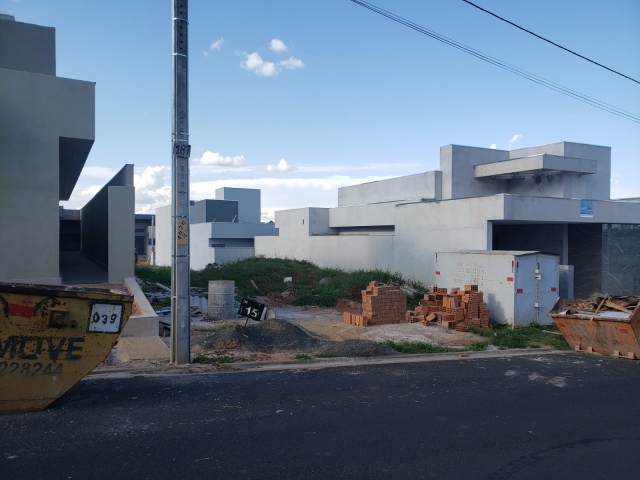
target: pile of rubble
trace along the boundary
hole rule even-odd
[[[609,296],[605,297],[597,296],[585,301],[577,301],[572,305],[573,313],[582,314],[601,313],[607,311],[620,311],[631,315],[640,302],[640,297],[632,296]]]
[[[452,288],[449,294],[446,288],[432,287],[430,292],[426,294],[414,311],[406,312],[406,323],[422,323],[426,325],[436,321],[445,327],[459,331],[466,331],[472,327],[476,330],[489,330],[489,317],[490,311],[484,301],[483,292],[479,291],[477,285],[465,285],[464,290],[457,287]]]
[[[362,293],[362,314],[358,315],[347,312],[344,313],[344,322],[351,325],[362,326],[404,323],[407,306],[407,297],[398,287],[387,285],[379,285],[377,281],[372,281]]]

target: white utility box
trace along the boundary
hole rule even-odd
[[[553,324],[552,319],[546,315],[552,308],[558,296],[559,277],[558,256],[535,251],[468,251],[436,252],[435,275],[437,286],[449,289],[456,287],[464,288],[464,284],[477,284],[480,291],[484,292],[484,299],[490,310],[490,319],[496,323],[507,324],[518,327],[527,326],[534,322],[541,325]]]

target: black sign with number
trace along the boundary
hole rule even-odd
[[[177,156],[189,158],[190,154],[191,146],[187,144],[174,143],[173,146],[173,154]]]
[[[246,298],[243,298],[241,302],[238,314],[256,321],[261,321],[266,305],[257,302]]]

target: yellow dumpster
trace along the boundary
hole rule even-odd
[[[577,351],[585,351],[633,359],[640,359],[640,303],[636,297],[610,297],[615,298],[626,298],[631,300],[617,303],[606,298],[596,302],[590,307],[599,306],[592,311],[580,310],[585,303],[573,299],[559,298],[548,315],[552,318],[564,336],[571,348]],[[599,310],[604,304],[614,308],[608,308],[604,311]],[[626,303],[632,307],[622,307]]]
[[[24,412],[42,410],[59,397],[106,359],[131,314],[133,298],[129,293],[113,290],[45,285],[27,285],[0,283],[0,413]]]

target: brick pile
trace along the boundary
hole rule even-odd
[[[413,312],[407,312],[405,319],[410,323],[420,322],[426,325],[432,322],[436,321],[448,328],[465,331],[472,327],[477,330],[487,330],[489,326],[489,316],[490,312],[483,298],[483,292],[478,291],[478,285],[465,285],[464,290],[454,286],[448,294],[446,288],[432,287],[430,292],[425,295]]]
[[[357,315],[346,312],[344,314],[344,322],[348,324],[360,326],[371,326],[387,324],[404,323],[407,306],[407,296],[395,286],[380,285],[374,281],[367,286],[367,289],[362,291],[362,315]]]

